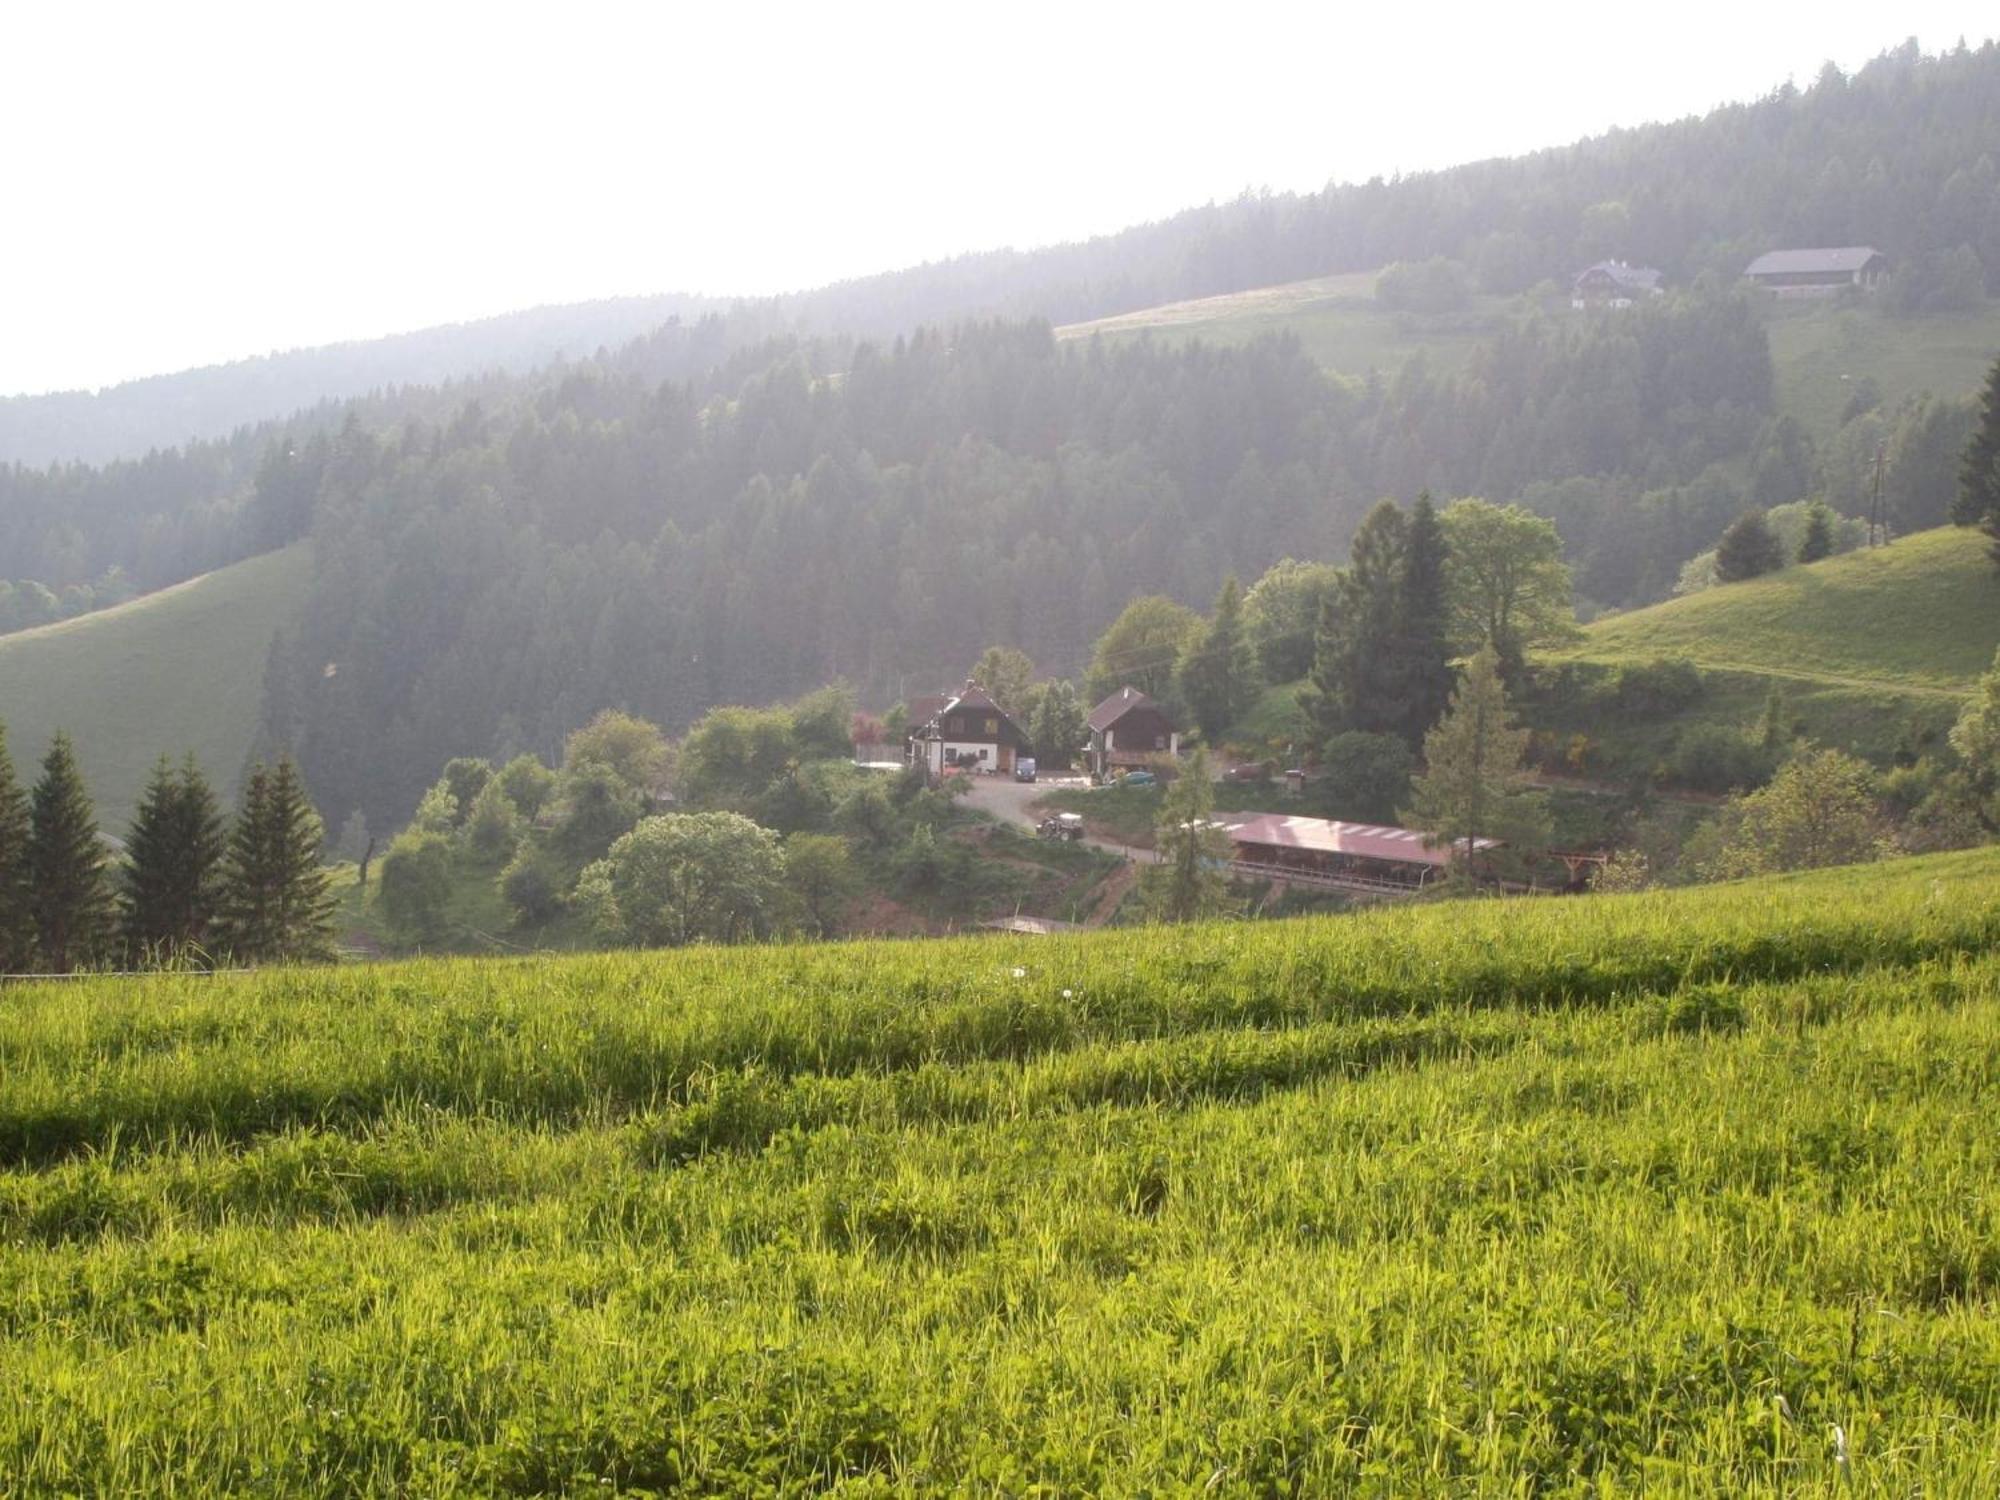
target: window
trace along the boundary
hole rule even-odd
[[[988,758],[988,750],[984,747],[980,747],[977,751],[977,759],[983,762]]]
[[[989,717],[984,722],[984,732],[989,735],[997,735],[999,731],[999,723],[998,719]]]

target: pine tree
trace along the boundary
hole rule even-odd
[[[1145,912],[1154,920],[1180,922],[1224,915],[1229,909],[1226,868],[1234,849],[1228,835],[1212,820],[1213,794],[1206,750],[1196,750],[1166,793],[1156,831],[1157,862],[1141,872],[1141,892]]]
[[[1776,571],[1784,565],[1783,548],[1762,511],[1752,510],[1743,514],[1724,531],[1716,549],[1716,577],[1721,584],[1743,581]]]
[[[217,903],[221,860],[225,849],[223,821],[216,798],[191,755],[177,769],[163,756],[148,783],[127,838],[128,862],[124,877],[123,930],[128,953],[135,958],[177,956],[201,947],[207,938]]]
[[[1398,580],[1393,648],[1393,698],[1401,705],[1398,730],[1412,747],[1420,746],[1424,736],[1446,710],[1454,683],[1449,642],[1448,551],[1445,535],[1429,493],[1421,493],[1411,511]]]
[[[1815,500],[1807,510],[1806,525],[1795,559],[1801,564],[1808,564],[1831,556],[1834,549],[1833,520],[1832,511],[1822,502]]]
[[[1522,768],[1530,733],[1512,722],[1497,651],[1490,641],[1472,657],[1445,716],[1424,739],[1425,771],[1412,782],[1411,807],[1401,814],[1402,820],[1455,851],[1454,875],[1474,881],[1494,860],[1477,849],[1477,841],[1492,839],[1507,845],[1509,862],[1546,844],[1549,828],[1545,797],[1526,788]]]
[[[1401,586],[1408,520],[1393,501],[1385,500],[1372,509],[1356,533],[1351,550],[1351,561],[1323,602],[1309,693],[1301,698],[1321,741],[1343,731],[1396,732],[1404,718],[1395,646],[1399,625]]]
[[[57,732],[31,797],[28,861],[31,887],[30,898],[40,962],[48,971],[67,972],[97,960],[114,934],[115,906],[92,808],[67,735]]]
[[[29,862],[30,822],[27,796],[18,784],[6,743],[4,725],[0,725],[0,973],[19,973],[31,969],[34,960],[35,928],[31,905],[32,888]]]
[[[219,927],[223,945],[239,960],[258,962],[307,962],[332,957],[334,899],[320,858],[323,827],[289,758],[282,758],[274,771],[259,765],[251,774],[231,837],[225,867]]]
[[[1996,360],[1989,373],[1982,397],[1978,422],[1961,460],[1958,492],[1951,507],[1950,518],[1957,525],[1977,525],[1993,539],[1992,557],[1996,567],[2000,567],[2000,359]]]
[[[1228,576],[1218,597],[1213,618],[1184,651],[1177,672],[1181,696],[1211,745],[1251,706],[1258,684],[1253,650],[1242,620],[1242,591],[1236,576]]]

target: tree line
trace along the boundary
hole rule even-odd
[[[102,838],[68,736],[56,734],[31,789],[19,785],[0,725],[0,973],[63,973],[100,967],[312,961],[333,957],[332,899],[321,859],[322,826],[289,759],[251,773],[235,819],[226,821],[214,792],[192,756],[177,764],[162,757],[149,780],[120,853],[114,854]]]

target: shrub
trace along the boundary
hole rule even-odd
[[[1740,731],[1724,725],[1696,725],[1680,735],[1667,765],[1668,778],[1690,790],[1719,793],[1754,787],[1767,779],[1771,770],[1769,758],[1761,748]]]
[[[382,860],[376,901],[393,930],[405,940],[430,939],[442,930],[452,887],[450,840],[441,833],[414,827],[398,836]]]
[[[1704,683],[1700,672],[1693,662],[1684,658],[1669,659],[1661,658],[1645,664],[1628,664],[1619,669],[1613,682],[1612,695],[1617,708],[1624,714],[1647,717],[1662,717],[1681,712],[1700,700],[1704,692]]]
[[[544,851],[524,843],[499,877],[499,889],[517,924],[523,926],[540,926],[554,919],[561,909],[563,897],[562,880],[552,861]]]

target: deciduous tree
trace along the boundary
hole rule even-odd
[[[1453,640],[1463,649],[1474,652],[1483,642],[1494,645],[1504,677],[1515,677],[1532,647],[1562,641],[1575,633],[1570,574],[1562,559],[1562,541],[1552,523],[1517,506],[1496,506],[1481,498],[1456,500],[1441,516],[1448,553],[1447,575]]]

